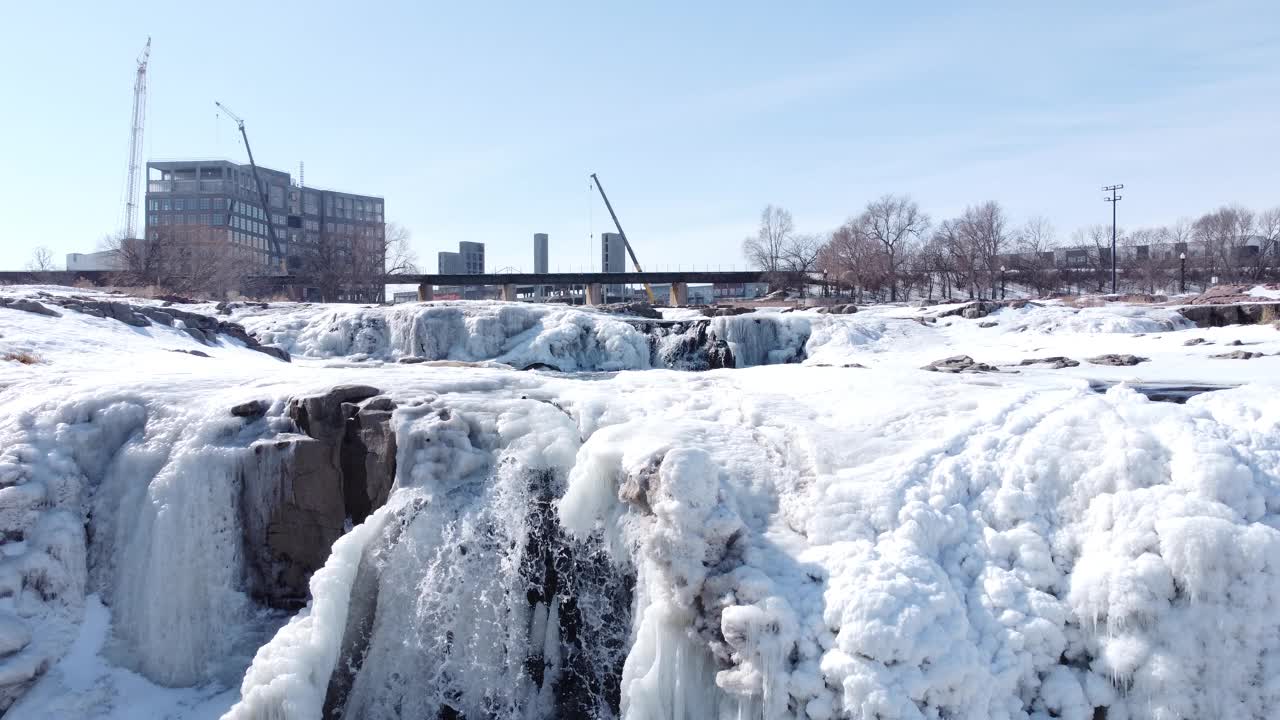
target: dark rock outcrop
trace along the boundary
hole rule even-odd
[[[1105,354],[1086,359],[1088,362],[1095,365],[1112,366],[1133,366],[1149,360],[1149,358],[1128,354]]]
[[[310,576],[324,564],[333,543],[342,535],[346,518],[339,471],[333,451],[326,442],[299,435],[287,435],[253,444],[253,457],[242,473],[242,514],[249,588],[251,593],[273,607],[297,608],[305,604]]]
[[[998,372],[997,368],[987,364],[974,361],[969,355],[958,355],[939,360],[922,367],[923,370],[939,372],[956,373]]]
[[[837,304],[820,308],[816,311],[823,314],[854,314],[859,310],[855,304]]]
[[[40,315],[54,317],[61,317],[61,313],[47,307],[40,302],[24,298],[0,298],[0,307],[27,312]]]
[[[353,523],[363,522],[371,513],[386,502],[395,478],[396,466],[396,438],[391,418],[396,405],[389,397],[377,396],[358,404],[343,403],[343,412],[347,417],[340,453],[343,492],[347,513]]]
[[[1051,369],[1060,369],[1079,366],[1079,362],[1073,359],[1062,356],[1053,356],[1041,358],[1031,358],[1025,359],[1019,362],[1019,366],[1047,365]]]
[[[233,406],[230,411],[231,415],[238,417],[251,418],[255,418],[264,416],[269,406],[264,402],[259,400],[255,400]]]
[[[340,385],[322,394],[293,398],[284,410],[302,434],[289,433],[253,443],[253,455],[242,474],[242,507],[250,591],[258,598],[275,607],[297,607],[306,601],[308,578],[323,564],[333,543],[341,536],[346,522],[360,523],[387,501],[395,476],[396,441],[391,419],[396,404],[368,385]],[[255,400],[232,407],[231,414],[256,420],[269,410],[265,402]]]
[[[1231,359],[1246,360],[1253,359],[1265,356],[1266,353],[1241,350],[1236,350],[1230,352],[1212,355],[1211,358],[1218,359]]]
[[[1255,302],[1236,304],[1200,304],[1179,308],[1178,312],[1199,327],[1219,327],[1240,324],[1265,324],[1280,319],[1280,303],[1261,303]]]
[[[1186,340],[1183,344],[1185,346],[1193,346],[1203,344],[1207,342],[1204,338],[1197,337]]]
[[[700,308],[700,313],[705,317],[720,317],[735,316],[755,312],[752,308],[736,306],[709,306]]]
[[[42,292],[45,301],[63,308],[96,317],[115,320],[132,327],[148,327],[152,324],[180,328],[199,343],[208,345],[216,343],[221,334],[239,341],[249,349],[261,352],[286,362],[291,359],[287,351],[277,347],[262,345],[239,324],[219,320],[213,317],[174,308],[168,300],[163,307],[148,305],[137,305],[111,300],[105,300],[84,296],[60,296]],[[37,302],[22,300],[44,309],[40,314],[58,314]],[[4,300],[0,298],[0,305],[4,305]]]
[[[662,319],[661,313],[647,302],[625,302],[623,303],[614,303],[595,306],[595,310],[613,314],[618,314],[629,315],[651,319]]]

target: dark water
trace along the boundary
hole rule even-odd
[[[1192,397],[1204,393],[1234,388],[1234,385],[1196,384],[1171,382],[1165,383],[1151,382],[1153,383],[1128,383],[1129,387],[1154,401],[1184,404]],[[1120,382],[1114,381],[1092,380],[1089,387],[1096,392],[1103,393]]]

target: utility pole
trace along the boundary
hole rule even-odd
[[[1110,186],[1106,186],[1101,189],[1105,192],[1110,192],[1112,195],[1104,197],[1104,200],[1112,204],[1113,212],[1113,220],[1111,250],[1111,274],[1112,280],[1111,287],[1111,291],[1113,295],[1117,293],[1117,235],[1116,212],[1116,204],[1123,198],[1116,192],[1124,187],[1123,183]]]

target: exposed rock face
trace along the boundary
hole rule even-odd
[[[819,308],[817,312],[825,314],[854,314],[859,310],[855,304],[838,304],[825,307]]]
[[[958,373],[997,372],[997,368],[987,364],[974,361],[969,355],[958,355],[935,361],[920,369],[939,372]]]
[[[390,420],[396,404],[373,387],[358,385],[340,385],[323,394],[291,399],[285,412],[303,434],[286,434],[253,444],[253,461],[244,469],[242,489],[245,540],[250,591],[274,607],[295,607],[305,602],[309,577],[324,564],[333,543],[341,536],[346,522],[360,523],[387,500],[395,475],[396,440]],[[255,420],[267,411],[264,402],[256,401],[234,406],[231,414]]]
[[[274,607],[299,607],[306,602],[310,575],[322,566],[332,545],[342,534],[346,515],[343,501],[340,472],[332,449],[327,443],[309,437],[295,435],[257,442],[253,446],[254,459],[243,471],[242,495],[246,557],[250,592]]]
[[[971,319],[985,317],[986,315],[1000,307],[998,303],[978,300],[961,304],[938,313],[936,317],[943,318],[941,317],[959,316]]]
[[[27,312],[35,314],[53,317],[60,317],[61,314],[36,301],[31,300],[24,298],[0,298],[0,307]]]
[[[1237,324],[1264,324],[1280,319],[1280,303],[1262,303],[1254,302],[1241,304],[1200,304],[1179,308],[1179,313],[1200,327],[1218,327]]]
[[[1210,356],[1216,359],[1234,359],[1247,360],[1265,356],[1265,353],[1239,350],[1229,352]]]
[[[1185,346],[1193,346],[1202,344],[1206,343],[1206,339],[1197,337],[1189,339],[1182,344]]]
[[[700,309],[701,314],[705,317],[720,317],[741,315],[753,312],[755,311],[751,308],[737,306],[717,307],[714,306],[710,307],[705,307]]]
[[[1128,354],[1104,354],[1099,356],[1088,358],[1088,362],[1095,365],[1112,366],[1132,366],[1149,360],[1149,358]]]
[[[237,405],[232,407],[230,411],[233,416],[242,417],[254,418],[263,416],[266,412],[267,406],[265,402],[255,400]]]
[[[376,388],[370,386],[353,384],[344,384],[333,388],[325,394],[292,399],[286,412],[304,433],[316,439],[336,444],[345,434],[345,412],[342,406],[346,403],[355,403],[379,395],[380,391]]]
[[[607,313],[631,315],[651,319],[662,319],[662,314],[647,302],[627,302],[625,303],[615,303],[596,306],[596,310],[602,311]]]
[[[163,308],[147,305],[134,305],[127,303],[81,296],[59,296],[43,293],[44,301],[70,310],[97,317],[112,319],[133,327],[147,327],[155,324],[171,327],[179,327],[198,342],[208,345],[216,343],[220,334],[239,340],[249,349],[258,351],[286,362],[291,361],[288,352],[278,347],[262,345],[238,324],[219,320],[213,317],[176,309],[169,302]],[[20,299],[7,302],[0,299],[0,305],[48,315],[58,313],[35,301]],[[25,307],[17,307],[16,303],[25,303]]]
[[[390,420],[396,405],[389,397],[378,396],[357,404],[343,403],[343,412],[347,416],[345,432],[341,448],[341,463],[343,492],[347,511],[353,523],[363,522],[372,511],[385,504],[395,478],[396,468],[396,436]]]
[[[1051,356],[1053,357],[1035,358],[1030,358],[1022,360],[1018,366],[1046,365],[1053,369],[1060,369],[1079,366],[1079,362],[1073,359],[1061,356]]]
[[[987,329],[997,327],[999,323],[992,321],[985,321],[980,323],[979,324],[979,328]]]

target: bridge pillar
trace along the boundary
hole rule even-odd
[[[502,301],[513,302],[517,300],[517,294],[516,285],[508,283],[502,285],[501,290],[500,298]]]
[[[602,304],[603,299],[603,286],[599,283],[589,283],[585,285],[585,291],[584,304],[591,306]]]
[[[688,286],[687,282],[673,282],[670,287],[669,304],[672,307],[680,307],[688,305]]]
[[[419,302],[424,302],[433,300],[433,286],[429,283],[422,283],[418,285],[417,293]]]

